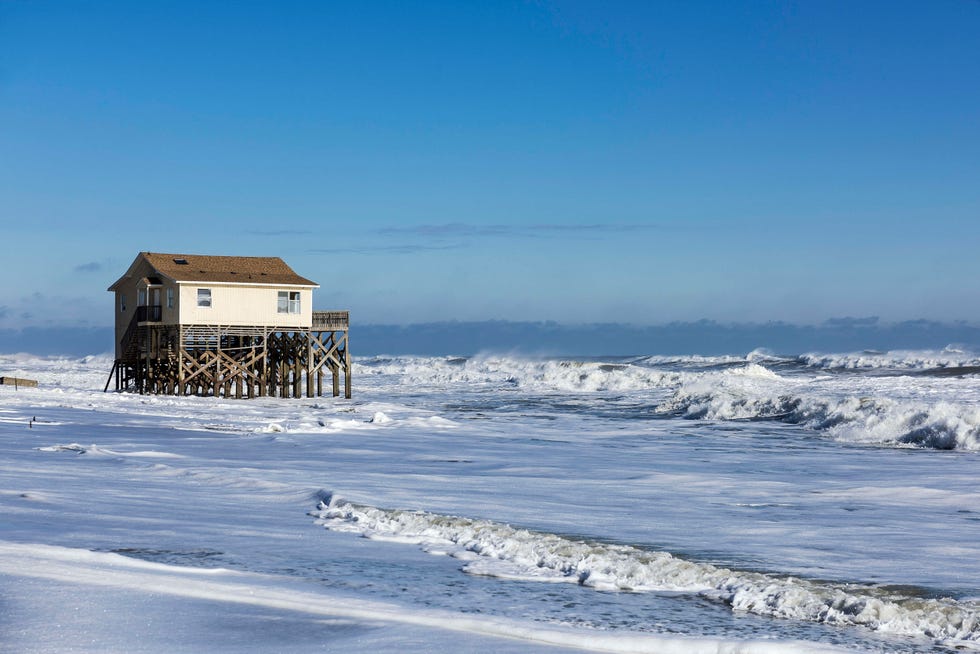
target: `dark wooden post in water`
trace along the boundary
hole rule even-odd
[[[205,325],[168,325],[134,319],[123,339],[122,356],[116,360],[106,384],[105,391],[115,376],[116,391],[182,395],[203,394],[236,398],[260,396],[301,397],[307,397],[322,396],[324,368],[330,369],[333,380],[333,396],[340,396],[340,376],[343,371],[345,397],[351,399],[351,361],[348,344],[349,311],[313,311],[311,329],[285,329],[259,326]]]

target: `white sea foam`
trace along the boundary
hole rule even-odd
[[[736,355],[707,356],[699,355],[647,355],[634,360],[638,363],[642,363],[652,366],[690,366],[709,367],[733,364],[745,363],[750,358]]]
[[[793,359],[777,355],[764,348],[757,348],[744,356],[732,355],[718,355],[714,356],[696,355],[651,355],[638,358],[635,362],[653,366],[674,366],[698,368],[708,368],[750,363],[762,363],[787,362],[792,361]]]
[[[675,385],[679,378],[677,373],[624,363],[587,362],[567,360],[539,360],[502,357],[446,358],[395,357],[391,358],[362,360],[354,370],[355,374],[382,376],[394,375],[413,385],[424,387],[436,385],[506,385],[517,388],[541,391],[593,392],[604,391],[626,391]]]
[[[762,348],[754,350],[743,357],[734,355],[708,356],[693,355],[675,356],[654,355],[641,357],[635,362],[653,366],[679,366],[695,368],[706,368],[753,362],[763,364],[796,362],[806,367],[829,370],[875,370],[886,369],[912,371],[919,370],[969,368],[980,366],[980,354],[952,346],[939,350],[920,350],[868,351],[844,353],[825,353],[811,352],[795,357],[780,356]]]
[[[667,552],[570,538],[565,536],[536,532],[490,521],[418,511],[388,510],[353,504],[333,496],[312,514],[328,529],[358,533],[370,538],[417,544],[430,553],[454,556],[464,561],[463,570],[471,574],[549,582],[569,582],[604,590],[695,593],[713,600],[725,602],[737,611],[837,625],[854,625],[880,632],[927,637],[952,643],[980,643],[980,607],[976,603],[946,599],[926,599],[867,585],[821,582],[792,577],[729,569],[706,563],[681,559]]]
[[[32,379],[37,381],[42,388],[84,388],[89,389],[102,388],[113,365],[113,358],[110,354],[94,355],[82,357],[67,357],[59,356],[43,357],[21,353],[15,354],[0,354],[0,376],[7,375]]]
[[[383,412],[378,410],[369,421],[370,422],[376,424],[384,424],[392,422],[392,419]]]
[[[939,351],[907,351],[824,355],[810,354],[794,359],[781,358],[759,349],[744,356],[645,357],[631,361],[609,362],[531,359],[486,356],[470,358],[432,357],[398,357],[357,359],[354,376],[401,388],[487,390],[512,389],[541,394],[642,393],[655,390],[667,400],[654,399],[658,413],[689,418],[727,421],[779,420],[804,426],[843,442],[948,449],[980,450],[980,375],[957,378],[955,387],[944,386],[943,378],[911,377],[886,386],[867,384],[868,376],[798,374],[800,362],[809,370],[837,369],[905,371],[911,373],[934,369],[963,370],[980,363],[974,353],[949,348]],[[22,398],[34,397],[35,406],[58,405],[58,391],[88,393],[104,385],[103,369],[112,364],[108,355],[74,358],[16,355],[0,355],[5,372],[40,379],[43,388],[20,391]],[[397,416],[385,404],[363,417],[316,414],[294,422],[270,421],[263,415],[229,417],[229,426],[201,423],[197,428],[258,433],[295,432],[331,432],[399,425],[451,428],[456,424],[442,416]],[[106,405],[150,415],[169,413],[177,398],[106,394]],[[181,429],[195,428],[187,419],[178,422]],[[923,392],[910,394],[919,384]],[[197,398],[202,402],[212,402],[214,398]],[[4,420],[22,422],[20,416]]]
[[[870,444],[916,446],[940,449],[980,450],[980,409],[942,402],[931,405],[919,405],[883,399],[849,397],[845,398],[803,397],[788,395],[754,397],[715,391],[703,393],[685,389],[660,406],[659,411],[680,413],[689,418],[721,420],[777,420],[806,426],[842,441]]]
[[[87,445],[83,445],[76,443],[60,444],[49,446],[45,446],[34,448],[39,451],[46,452],[73,452],[77,454],[86,454],[94,456],[119,457],[158,458],[183,458],[183,456],[178,454],[158,451],[134,451],[124,452],[101,447],[95,444]]]
[[[980,358],[974,353],[950,346],[941,350],[906,351],[902,350],[885,352],[867,351],[856,353],[830,354],[809,353],[801,356],[797,359],[806,366],[823,369],[845,369],[850,370],[869,369],[921,370],[959,368],[970,368],[980,366]]]
[[[1,493],[4,525],[20,541],[109,549],[120,545],[164,550],[176,544],[219,550],[257,573],[293,568],[301,586],[328,576],[341,586],[362,587],[356,551],[369,551],[376,596],[398,602],[391,615],[415,617],[419,606],[443,607],[452,626],[476,608],[498,617],[520,617],[520,628],[535,631],[548,623],[574,625],[568,636],[576,646],[631,629],[720,637],[724,651],[747,651],[741,639],[769,638],[772,651],[786,651],[788,638],[838,641],[862,651],[880,651],[894,642],[894,651],[947,651],[923,642],[921,633],[980,648],[975,627],[977,568],[974,455],[842,447],[830,440],[901,445],[906,441],[975,449],[980,376],[873,370],[831,371],[757,352],[714,362],[691,356],[662,362],[616,359],[607,363],[523,361],[513,358],[356,360],[354,400],[258,398],[247,401],[102,393],[108,369],[100,359],[62,361],[27,357],[1,371],[43,380],[39,389],[0,388],[4,455],[10,463]],[[296,507],[309,507],[320,484],[358,490],[354,500],[385,506],[426,506],[442,513],[404,527],[382,510],[378,526],[363,506],[364,519],[322,518],[334,528],[411,543],[457,558],[442,566],[416,568],[418,552],[324,534],[334,569],[294,565],[311,553],[308,537],[292,538]],[[583,589],[460,580],[459,565],[470,574],[659,593],[655,595],[607,594],[565,609],[552,596],[582,597]],[[956,596],[960,601],[915,599],[915,593],[811,579],[864,580],[926,589],[923,594]],[[48,574],[50,564],[25,566],[22,552],[9,551],[2,563],[11,574]],[[670,552],[712,552],[712,558],[680,556],[607,543],[669,543]],[[730,620],[724,607],[813,621]],[[452,514],[494,517],[500,521],[467,527],[476,533],[467,537]],[[828,629],[824,624],[851,624],[916,636],[880,638],[869,631]],[[538,526],[545,533],[510,530],[503,522]],[[583,532],[583,519],[595,542],[556,535]],[[35,593],[54,608],[62,603],[40,586]],[[784,421],[794,426],[732,422],[761,419]],[[643,647],[664,652],[657,635]],[[405,383],[431,373],[432,384]],[[254,597],[236,587],[228,597]]]
[[[418,608],[407,610],[400,605],[330,594],[321,589],[293,587],[286,578],[269,575],[257,575],[220,568],[199,568],[155,563],[113,553],[98,552],[34,543],[13,543],[0,541],[0,575],[7,575],[5,582],[23,577],[58,583],[71,582],[71,587],[85,588],[85,601],[97,601],[98,588],[127,593],[151,593],[158,603],[163,597],[178,601],[195,599],[209,602],[209,612],[226,619],[231,606],[252,606],[275,610],[284,614],[307,614],[319,617],[321,629],[327,620],[342,618],[377,629],[381,623],[424,628],[425,645],[440,649],[452,642],[466,650],[476,647],[492,648],[501,642],[487,639],[506,639],[526,643],[530,649],[539,644],[611,653],[762,654],[801,652],[830,654],[844,650],[825,644],[794,641],[751,640],[745,641],[715,638],[699,638],[631,632],[615,633],[568,628],[557,625],[547,626],[495,617]],[[80,626],[68,624],[63,630],[74,635]]]
[[[613,363],[517,359],[508,357],[450,358],[424,358],[406,357],[366,360],[359,373],[395,377],[419,386],[512,387],[531,392],[626,392],[674,389],[670,397],[655,408],[662,414],[713,420],[779,420],[813,429],[843,442],[950,449],[980,450],[980,414],[975,401],[962,402],[960,394],[935,395],[936,382],[920,397],[901,397],[910,384],[881,388],[865,385],[848,388],[848,380],[802,376],[784,367],[794,361],[757,349],[744,357],[728,356],[645,357],[624,363]],[[805,355],[795,361],[816,369],[856,368],[909,370],[960,369],[980,362],[974,355],[949,348],[940,352],[914,351],[833,355]],[[788,374],[776,374],[769,366],[778,366]]]
[[[897,378],[890,387],[862,385],[850,387],[821,385],[821,380],[782,377],[757,364],[717,372],[687,375],[671,396],[656,408],[660,412],[695,419],[724,420],[775,420],[802,425],[842,441],[870,444],[914,446],[942,449],[980,450],[980,410],[975,401],[957,402],[965,393],[967,401],[976,393],[973,387],[953,387],[945,398],[935,382],[916,395],[910,383]],[[907,397],[897,397],[897,390],[904,392]],[[886,390],[889,395],[877,396]]]

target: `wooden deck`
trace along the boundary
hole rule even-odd
[[[349,328],[349,311],[314,311],[312,314],[312,331],[347,331]]]

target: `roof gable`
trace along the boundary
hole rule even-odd
[[[141,260],[146,262],[158,274],[177,282],[201,282],[306,286],[315,287],[319,284],[296,274],[280,257],[253,257],[177,254],[141,252],[125,275],[108,289],[111,291],[133,271]]]

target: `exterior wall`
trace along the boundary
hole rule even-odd
[[[127,284],[123,287],[117,289],[114,295],[114,306],[113,304],[115,331],[115,358],[120,358],[122,354],[121,349],[121,341],[122,337],[136,313],[135,307],[136,293],[137,295],[135,280],[131,284]],[[123,296],[125,299],[125,310],[121,310]]]
[[[161,275],[143,256],[139,256],[113,288],[114,292],[115,355],[117,359],[123,356],[122,340],[137,314],[140,289],[146,290],[145,306],[160,306],[159,322],[166,325],[191,324],[270,327],[310,330],[312,323],[312,302],[313,286],[262,285],[210,282],[177,282]],[[278,295],[280,291],[300,292],[300,313],[278,313]],[[197,288],[211,288],[212,307],[197,307]],[[147,278],[158,278],[162,283],[148,288],[145,282]],[[173,290],[173,307],[168,307],[168,289]],[[125,310],[120,310],[120,300],[125,296]]]
[[[210,282],[191,283],[181,282],[178,295],[179,323],[186,324],[285,327],[309,329],[312,323],[312,288],[292,286],[262,286],[226,285]],[[277,313],[278,291],[300,291],[300,314]],[[211,289],[211,307],[201,307],[197,306],[197,293],[199,288]]]
[[[165,279],[163,284],[160,288],[161,322],[167,324],[176,324],[179,322],[180,292],[178,285],[174,282]],[[169,288],[173,293],[173,307],[168,309],[167,302],[167,294]]]
[[[114,295],[115,337],[115,354],[118,359],[121,355],[121,340],[136,313],[138,294],[138,289],[141,285],[140,280],[155,273],[152,268],[146,261],[140,261],[131,272],[131,276],[125,279],[117,288]],[[125,296],[125,311],[120,311],[120,300],[121,296]]]

